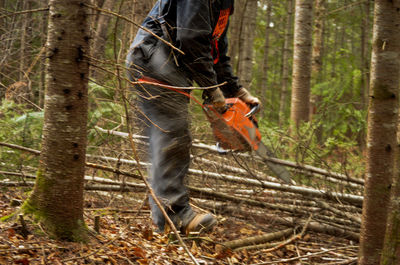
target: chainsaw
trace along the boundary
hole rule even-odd
[[[158,85],[184,95],[194,100],[197,104],[201,105],[211,125],[215,137],[217,141],[217,150],[221,153],[225,153],[229,150],[240,151],[253,151],[261,157],[274,174],[288,184],[296,184],[291,178],[291,173],[283,166],[272,162],[267,158],[275,158],[275,154],[265,146],[261,140],[261,136],[255,115],[259,108],[259,105],[256,105],[251,108],[239,98],[226,98],[225,103],[228,109],[223,113],[219,113],[209,101],[207,98],[203,105],[188,93],[177,88],[149,77],[142,77],[137,81],[152,85]]]
[[[274,153],[269,149],[265,145],[261,140],[261,136],[255,115],[259,108],[259,104],[251,107],[238,98],[226,98],[225,102],[228,109],[223,113],[219,113],[212,104],[206,103],[203,105],[203,109],[211,125],[214,136],[217,142],[217,150],[221,153],[225,153],[229,150],[242,152],[253,151],[263,160],[275,175],[288,184],[292,184],[296,183],[291,178],[291,173],[283,166],[272,162],[267,158],[275,158]]]

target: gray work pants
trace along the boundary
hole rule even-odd
[[[178,229],[185,226],[194,218],[195,214],[189,204],[189,199],[187,190],[184,184],[184,180],[189,168],[191,139],[189,128],[188,106],[189,98],[174,91],[168,89],[150,85],[145,85],[142,87],[136,87],[136,91],[139,96],[139,108],[144,114],[142,118],[146,133],[149,137],[149,153],[151,165],[149,173],[151,187]],[[152,198],[149,198],[153,222],[157,225],[160,231],[164,231],[164,227],[166,222],[162,213]]]

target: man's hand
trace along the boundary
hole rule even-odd
[[[236,97],[237,97],[246,103],[250,105],[259,105],[261,108],[261,103],[259,99],[256,97],[252,96],[248,90],[242,87],[242,89],[241,87],[237,93],[236,92]]]
[[[219,87],[216,89],[208,92],[208,95],[210,98],[211,103],[214,107],[219,113],[222,113],[226,111],[227,107],[225,103],[225,98]]]

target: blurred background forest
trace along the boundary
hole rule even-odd
[[[263,135],[271,140],[269,144],[277,148],[283,157],[318,165],[329,160],[332,167],[342,171],[350,170],[357,174],[361,173],[366,127],[366,117],[369,71],[372,8],[369,1],[319,1],[314,10],[314,32],[313,65],[310,112],[311,122],[302,127],[302,136],[293,141],[288,134],[290,111],[293,47],[294,1],[243,1],[237,1],[230,27],[230,55],[236,73],[241,79],[242,84],[262,99],[264,107],[260,120]],[[1,0],[0,6],[4,10],[1,15],[0,82],[1,113],[0,140],[39,149],[41,135],[45,82],[45,75],[47,16],[47,1],[21,0]],[[128,94],[128,84],[123,80],[122,89],[118,85],[117,74],[125,78],[124,60],[137,29],[129,20],[140,23],[152,5],[151,1],[131,0],[99,0],[93,2],[93,6],[110,11],[106,14],[93,7],[91,17],[91,55],[89,139],[91,148],[101,145],[93,127],[97,125],[109,129],[124,125],[124,113],[120,103],[121,93]],[[195,137],[201,137],[201,133],[208,130],[200,108],[193,106],[195,118],[193,124]],[[17,155],[2,151],[1,161],[13,161],[17,164],[27,164]],[[320,38],[317,42],[316,35]]]

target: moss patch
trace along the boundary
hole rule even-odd
[[[17,213],[18,212],[14,212],[10,214],[2,217],[0,219],[1,222],[7,222],[14,219],[16,217]]]
[[[72,231],[72,241],[77,242],[87,243],[89,239],[88,236],[88,230],[89,230],[86,224],[83,220],[78,220],[78,227]]]

